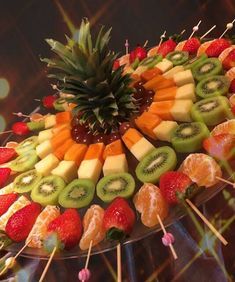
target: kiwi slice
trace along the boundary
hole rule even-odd
[[[63,98],[60,98],[56,99],[56,100],[53,104],[53,105],[55,109],[55,110],[60,111],[64,111],[64,105],[66,102],[67,101]]]
[[[20,155],[14,160],[10,163],[10,167],[13,171],[18,172],[24,172],[28,170],[33,169],[35,164],[38,162],[38,157],[35,150],[30,150],[32,151],[28,151],[25,153]]]
[[[27,125],[30,131],[39,131],[44,129],[45,127],[45,121],[43,120],[39,121],[36,121],[38,122],[34,121],[28,122]]]
[[[101,178],[96,187],[97,195],[101,200],[105,202],[109,202],[119,196],[121,197],[128,198],[133,194],[135,187],[135,183],[134,179],[131,174],[127,173],[114,173],[116,174],[111,174]]]
[[[222,63],[216,58],[209,58],[207,59],[202,61],[192,68],[192,72],[195,79],[199,81],[205,78],[213,75],[217,75],[221,73],[222,73]]]
[[[187,69],[191,69],[200,63],[208,58],[208,56],[204,53],[198,57],[192,59],[185,65],[184,66],[185,70]]]
[[[174,148],[177,152],[186,153],[194,152],[201,149],[202,145],[202,141],[209,136],[210,133],[208,129],[204,123],[198,122],[192,122],[190,123],[183,123],[176,127],[176,129],[172,132],[172,136],[171,141]]]
[[[42,178],[33,188],[31,193],[31,197],[33,201],[39,203],[43,206],[50,205],[54,205],[58,204],[58,199],[60,192],[64,189],[65,185],[65,181],[61,177],[52,175],[51,176],[47,176]]]
[[[189,57],[189,53],[185,51],[175,51],[171,52],[165,57],[172,62],[174,66],[181,65],[188,61]]]
[[[38,137],[36,136],[32,136],[19,143],[18,145],[15,149],[17,153],[18,154],[20,155],[32,150],[35,149],[38,144]]]
[[[136,68],[137,70],[137,66],[138,67],[140,62],[139,59],[140,58],[136,58],[132,64],[131,63],[130,67],[135,70]]]
[[[59,203],[62,207],[69,208],[81,208],[86,206],[89,205],[93,198],[94,197],[95,187],[94,183],[91,180],[87,179],[76,179],[73,181],[62,190],[59,196]]]
[[[158,63],[162,60],[162,56],[161,55],[158,55],[154,56],[148,57],[141,61],[140,64],[140,65],[145,66],[149,68],[152,68]]]
[[[197,102],[192,106],[191,111],[191,116],[194,121],[204,122],[206,125],[210,126],[214,126],[220,123],[226,119],[230,114],[229,106],[229,102],[227,98],[223,96],[220,96],[216,97],[208,98]]]
[[[196,89],[196,93],[199,97],[203,98],[207,98],[224,95],[228,92],[230,84],[230,83],[227,77],[223,76],[211,76],[204,79],[203,79],[197,84]]]
[[[18,193],[25,193],[31,191],[35,185],[39,182],[42,177],[36,170],[31,170],[21,174],[15,178],[14,183],[14,191]]]
[[[161,175],[167,171],[172,170],[176,167],[177,161],[176,153],[175,152],[172,148],[167,146],[165,146],[154,149],[149,153],[140,161],[135,170],[137,178],[144,183],[153,183],[153,184],[157,183]]]

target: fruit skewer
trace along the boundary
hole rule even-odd
[[[188,39],[191,39],[193,37],[194,33],[198,31],[199,29],[199,27],[202,21],[200,20],[197,25],[193,27],[193,30],[191,34]]]
[[[91,276],[90,270],[88,268],[89,261],[90,259],[91,251],[93,243],[93,240],[91,240],[89,246],[88,252],[85,264],[85,267],[81,270],[79,271],[78,278],[80,281],[84,282],[89,280]]]

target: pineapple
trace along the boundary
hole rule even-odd
[[[110,38],[110,33],[111,29],[105,32],[103,26],[100,30],[96,40],[93,40],[90,31],[90,25],[87,19],[84,19],[81,24],[77,41],[67,37],[68,44],[64,45],[57,41],[50,39],[46,40],[57,57],[52,59],[41,59],[46,62],[50,70],[49,77],[57,80],[57,85],[61,92],[74,95],[74,97],[66,98],[67,101],[77,105],[74,109],[74,114],[79,113],[81,124],[87,124],[90,132],[94,134],[101,133],[108,133],[118,129],[120,123],[128,120],[136,110],[136,105],[132,94],[134,90],[130,86],[131,79],[129,74],[123,74],[123,66],[114,71],[112,67],[117,54],[108,50],[108,45]]]

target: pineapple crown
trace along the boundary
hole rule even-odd
[[[135,91],[130,87],[131,79],[129,74],[123,74],[123,66],[113,71],[113,64],[118,55],[110,51],[108,47],[111,29],[104,31],[104,26],[102,26],[97,36],[96,40],[93,41],[90,30],[90,24],[88,20],[84,19],[81,24],[77,40],[66,37],[67,41],[67,46],[61,43],[52,39],[46,39],[46,41],[51,47],[51,49],[57,56],[51,59],[45,58],[40,60],[46,62],[50,71],[48,77],[57,80],[57,86],[59,90],[65,93],[75,95],[67,101],[75,103],[74,114],[79,112],[81,124],[86,124],[92,133],[109,133],[117,129],[120,123],[128,120],[136,109],[135,101],[132,94]]]

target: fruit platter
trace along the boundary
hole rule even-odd
[[[21,120],[13,125],[11,130],[0,134],[12,133],[0,149],[0,245],[2,249],[28,257],[39,257],[47,260],[51,252],[58,259],[74,258],[87,255],[88,251],[93,254],[106,251],[118,245],[136,241],[162,229],[164,235],[163,240],[164,245],[172,247],[175,237],[165,231],[168,226],[187,213],[187,208],[199,206],[210,199],[229,184],[233,185],[235,134],[235,47],[230,38],[222,37],[211,40],[205,40],[205,36],[197,37],[193,34],[198,31],[198,26],[193,27],[193,32],[188,39],[182,40],[182,35],[167,37],[163,34],[158,45],[151,48],[138,46],[129,53],[128,44],[126,54],[121,56],[109,50],[110,30],[101,29],[97,36],[91,36],[89,20],[84,19],[81,24],[78,39],[67,38],[66,45],[52,39],[46,39],[54,55],[50,58],[40,58],[48,67],[48,76],[51,80],[54,94],[43,98],[41,105],[37,112],[27,116],[21,112],[15,113]]]

